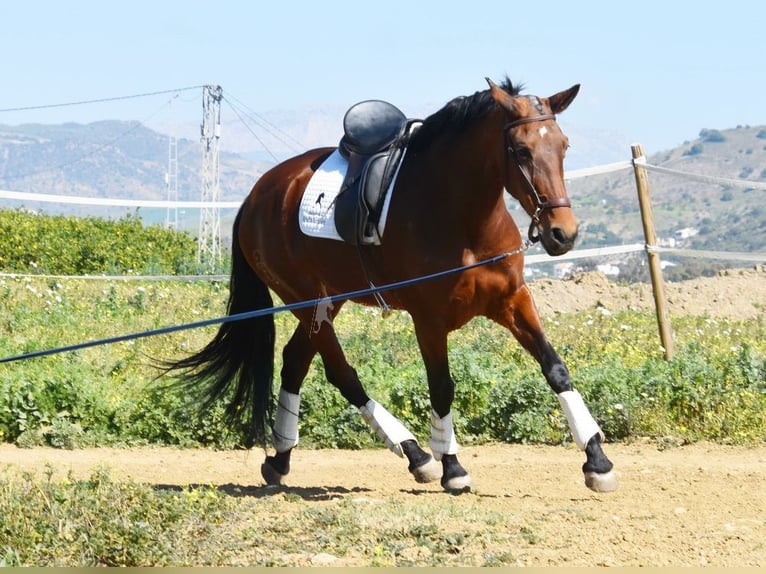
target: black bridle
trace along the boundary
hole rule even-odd
[[[543,200],[532,182],[522,164],[522,162],[517,150],[514,145],[509,131],[514,127],[528,123],[550,120],[555,120],[554,114],[542,114],[537,116],[517,119],[506,124],[503,129],[505,137],[505,143],[508,154],[508,157],[512,157],[523,177],[528,187],[535,206],[535,210],[531,217],[531,221],[528,233],[529,240],[534,243],[540,240],[539,229],[540,217],[544,210],[560,207],[571,207],[571,200],[567,197],[560,197]]]

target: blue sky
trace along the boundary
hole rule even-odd
[[[649,153],[671,148],[697,136],[701,129],[766,124],[763,33],[766,29],[766,5],[762,2],[658,2],[580,1],[519,2],[514,0],[353,2],[349,1],[301,2],[131,0],[2,1],[2,89],[0,110],[146,93],[212,83],[265,117],[324,106],[345,107],[361,99],[387,99],[415,117],[434,110],[450,99],[486,88],[484,76],[525,82],[528,92],[546,96],[577,83],[583,84],[579,97],[561,118],[563,126],[614,134],[624,141],[642,143]],[[150,123],[170,97],[166,95],[98,104],[0,113],[0,124],[86,122],[104,119],[132,119]],[[181,92],[173,103],[181,121],[199,122],[201,101],[198,91]]]

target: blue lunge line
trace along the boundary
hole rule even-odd
[[[179,325],[101,339],[65,346],[7,357],[0,359],[0,363],[6,363],[40,357],[92,347],[198,328],[235,321],[254,318],[314,306],[320,303],[326,303],[328,299],[332,302],[362,297],[385,291],[406,287],[419,283],[440,278],[448,275],[501,261],[507,257],[524,251],[527,246],[526,242],[522,247],[475,263],[415,278],[347,293],[284,305],[279,307],[272,307]]]

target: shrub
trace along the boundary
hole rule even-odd
[[[706,129],[702,129],[699,135],[703,142],[707,142],[716,143],[724,142],[726,139],[724,135],[720,131],[716,130]]]
[[[695,143],[687,150],[683,152],[683,155],[692,156],[701,154],[704,150],[704,146],[699,143]]]
[[[136,216],[129,216],[117,221],[89,217],[59,216],[36,214],[21,210],[0,210],[0,269],[7,272],[73,275],[146,273],[161,274],[187,274],[196,272],[196,240],[186,233],[154,225],[146,228]]]

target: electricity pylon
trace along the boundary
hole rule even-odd
[[[201,192],[201,200],[203,204],[200,210],[199,232],[198,239],[198,262],[210,271],[215,270],[221,259],[220,216],[218,204],[220,195],[219,174],[219,166],[220,118],[221,111],[222,89],[220,85],[204,85],[203,90],[203,118],[201,126],[202,159],[201,178],[202,187]]]

